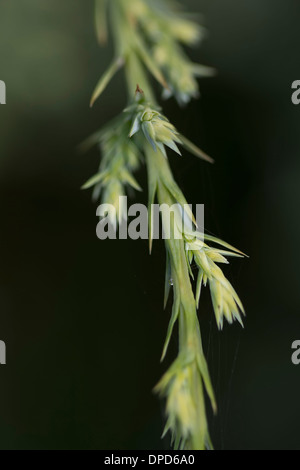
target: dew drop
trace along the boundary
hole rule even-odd
[[[173,286],[174,284],[173,280],[171,277],[169,281],[170,286]]]

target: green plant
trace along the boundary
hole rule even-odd
[[[120,116],[86,141],[84,147],[99,144],[103,153],[99,172],[85,184],[84,188],[94,187],[94,198],[114,205],[121,220],[125,215],[119,204],[119,197],[125,194],[128,185],[137,190],[141,189],[133,174],[144,160],[148,170],[150,252],[152,244],[152,218],[151,207],[155,200],[160,204],[181,204],[192,227],[194,223],[193,213],[186,207],[186,199],[174,179],[167,158],[167,148],[180,154],[180,146],[204,160],[212,161],[208,156],[186,138],[182,136],[162,113],[156,101],[149,77],[150,73],[162,85],[164,98],[174,96],[181,106],[199,95],[197,76],[212,74],[212,69],[192,63],[186,55],[182,46],[194,44],[202,38],[203,31],[198,24],[190,20],[172,0],[96,0],[96,27],[100,43],[106,42],[108,29],[107,22],[109,17],[115,46],[115,57],[110,67],[98,83],[92,96],[91,105],[96,101],[119,69],[124,68],[128,87],[129,105]],[[236,319],[242,324],[243,307],[234,289],[224,275],[218,264],[228,263],[227,256],[244,256],[241,252],[224,242],[211,236],[185,228],[182,239],[177,239],[172,232],[170,239],[165,240],[166,252],[165,306],[169,295],[171,278],[173,287],[173,308],[162,356],[162,361],[166,355],[175,322],[179,323],[179,355],[154,389],[166,400],[167,421],[164,434],[170,431],[174,448],[200,450],[212,448],[207,424],[204,388],[216,413],[217,407],[206,361],[203,352],[197,312],[202,286],[209,285],[217,325],[221,329],[225,318],[230,324]],[[195,293],[191,281],[193,274],[191,267],[192,262],[196,264],[198,272]],[[162,215],[163,225],[167,222]]]

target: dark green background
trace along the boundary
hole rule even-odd
[[[81,184],[96,171],[99,159],[97,151],[80,157],[75,151],[77,144],[121,110],[126,101],[123,75],[117,77],[92,111],[87,105],[94,85],[109,62],[112,50],[98,48],[93,28],[93,2],[84,0],[0,0],[0,78],[7,83],[7,105],[0,107],[0,337],[7,345],[7,366],[0,366],[0,449],[158,449],[169,445],[159,439],[163,421],[163,409],[151,390],[168,364],[158,365],[170,311],[163,312],[164,247],[158,241],[150,258],[146,242],[101,242],[95,237],[96,207],[90,202],[90,193],[78,191]],[[202,99],[181,112],[172,100],[164,105],[165,112],[179,129],[216,159],[213,167],[188,155],[181,159],[172,154],[170,160],[175,176],[191,203],[206,203],[206,229],[248,252],[250,259],[234,261],[225,271],[241,296],[247,311],[244,332],[236,325],[219,334],[216,328],[208,295],[203,298],[200,315],[205,347],[219,404],[219,417],[209,419],[213,438],[217,449],[300,449],[300,369],[291,364],[291,343],[300,337],[299,239],[300,167],[300,108],[291,104],[291,83],[300,78],[299,50],[300,42],[300,5],[298,0],[197,0],[184,2],[201,13],[209,34],[201,49],[190,52],[194,59],[218,69],[218,76],[201,81]],[[177,354],[175,338],[170,349],[169,360]],[[146,186],[144,169],[136,178]]]

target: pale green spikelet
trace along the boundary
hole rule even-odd
[[[199,97],[199,88],[197,77],[214,75],[214,69],[193,63],[185,53],[182,44],[191,46],[200,41],[206,33],[199,24],[184,17],[184,13],[180,10],[170,7],[166,1],[161,2],[142,0],[117,0],[111,1],[97,0],[96,19],[96,29],[99,40],[102,44],[107,39],[107,25],[105,19],[106,11],[111,17],[111,21],[115,28],[114,33],[116,41],[116,58],[100,80],[93,94],[91,105],[99,97],[115,74],[124,65],[130,67],[130,63],[135,56],[135,63],[142,62],[148,70],[164,88],[163,97],[168,98],[174,95],[180,105],[186,104],[193,98]],[[146,83],[141,83],[150,98],[150,91]],[[139,82],[139,75],[134,79]]]
[[[102,192],[102,196],[101,203],[110,204],[114,206],[119,220],[125,218],[125,214],[123,213],[119,203],[121,197],[126,194],[126,187],[130,186],[135,190],[140,191],[142,190],[132,173],[140,167],[141,158],[140,151],[134,142],[128,138],[129,124],[128,118],[123,113],[118,119],[109,125],[101,132],[97,136],[92,143],[101,147],[103,157],[100,165],[99,172],[90,179],[83,185],[82,189],[86,189],[94,187],[93,195],[95,200],[99,198]]]

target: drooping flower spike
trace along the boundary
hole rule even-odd
[[[197,311],[203,286],[209,285],[214,313],[218,327],[222,329],[225,318],[231,324],[235,319],[242,324],[244,309],[236,292],[218,265],[228,263],[227,257],[243,257],[242,253],[226,243],[202,232],[196,227],[194,217],[182,192],[173,178],[168,159],[170,149],[180,155],[185,150],[211,163],[211,158],[181,134],[163,114],[156,101],[148,73],[155,77],[162,87],[162,94],[166,97],[174,96],[180,104],[185,104],[200,93],[196,76],[211,74],[213,70],[193,63],[185,54],[182,45],[191,45],[201,40],[204,31],[198,24],[186,17],[173,0],[96,0],[96,27],[100,43],[106,42],[108,34],[107,17],[109,17],[115,45],[115,57],[111,65],[98,83],[91,100],[92,106],[118,71],[124,67],[130,104],[120,116],[85,142],[84,149],[96,144],[101,148],[102,156],[99,172],[85,184],[84,188],[94,187],[94,198],[113,205],[122,220],[122,209],[119,205],[119,196],[124,194],[129,187],[142,190],[134,175],[142,163],[146,163],[148,176],[149,232],[150,252],[153,238],[152,207],[154,202],[171,207],[176,203],[180,209],[175,217],[176,225],[180,225],[182,213],[189,220],[189,224],[183,228],[181,239],[177,239],[171,229],[171,236],[165,240],[166,254],[166,266],[164,303],[166,307],[172,284],[173,296],[172,311],[161,359],[165,359],[176,321],[179,329],[179,349],[177,357],[154,389],[166,400],[167,420],[164,433],[170,433],[174,449],[203,450],[212,448],[206,416],[205,393],[208,395],[213,411],[217,411],[215,396],[203,350]],[[198,271],[196,285],[193,289],[193,279],[192,262]],[[137,82],[139,86],[133,96]],[[166,222],[162,214],[163,227]]]

